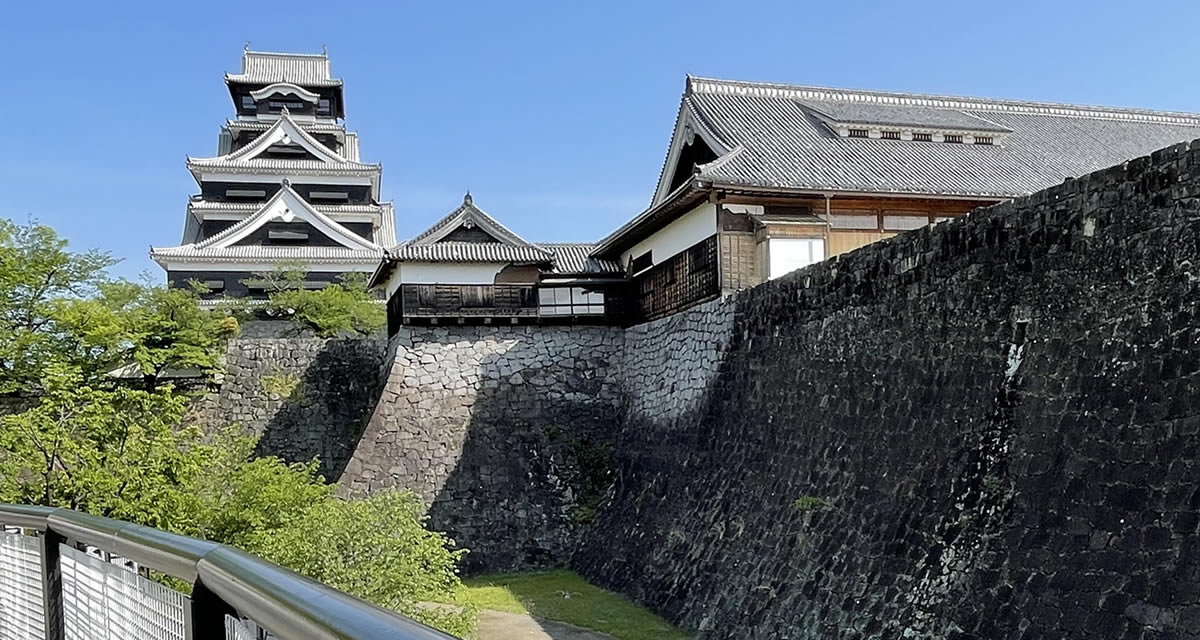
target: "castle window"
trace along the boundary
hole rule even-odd
[[[278,112],[285,108],[286,108],[292,111],[299,111],[304,109],[306,105],[302,102],[290,101],[268,101],[268,108],[273,112]]]
[[[944,137],[944,142],[949,143],[957,143],[961,144],[963,141],[963,136],[956,134],[945,134]]]
[[[538,291],[538,298],[539,314],[543,316],[603,315],[605,310],[604,303],[604,293],[599,291],[589,291],[580,287],[540,287]]]
[[[899,131],[886,130],[881,132],[881,139],[892,140],[901,140],[901,135]]]
[[[994,138],[990,137],[976,136],[975,139],[975,144],[986,145],[990,145],[994,144]]]
[[[348,200],[349,196],[347,192],[319,191],[311,191],[309,195],[310,199],[317,200],[339,200],[343,201]]]
[[[913,141],[928,142],[932,141],[932,133],[913,133]]]
[[[241,96],[241,105],[243,110],[250,111],[257,111],[257,106],[254,100],[251,96]]]
[[[269,147],[268,152],[273,154],[288,155],[307,155],[308,151],[304,148],[298,145],[292,145],[276,144]]]
[[[320,115],[330,115],[331,111],[331,103],[329,99],[321,98],[318,103],[317,112]]]
[[[853,128],[848,130],[848,137],[863,138],[867,138],[869,135],[869,131],[866,129],[861,129]]]
[[[629,275],[636,275],[650,268],[653,264],[652,251],[648,251],[640,255],[631,259],[628,267]]]
[[[262,198],[266,196],[266,190],[250,189],[227,189],[225,193],[227,198]]]
[[[306,241],[309,237],[307,231],[299,231],[276,229],[272,229],[268,231],[268,238],[274,243],[293,243]]]
[[[773,279],[795,270],[825,260],[825,249],[824,240],[819,238],[770,238],[767,246],[768,260],[768,278]]]

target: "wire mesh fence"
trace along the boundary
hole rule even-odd
[[[64,627],[65,640],[185,640],[189,606],[185,595],[150,580],[127,568],[66,545],[60,546]]]
[[[44,599],[41,560],[42,540],[37,537],[25,535],[19,531],[15,532],[0,531],[0,640],[44,640]]]

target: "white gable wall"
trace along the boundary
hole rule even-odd
[[[676,254],[708,238],[717,232],[717,217],[715,203],[704,203],[675,220],[668,225],[621,254],[621,265],[627,266],[631,258],[639,256],[648,251],[653,251],[653,261],[656,265]]]
[[[393,293],[403,284],[494,284],[496,275],[510,263],[444,263],[422,262],[403,262],[397,264],[386,284],[386,295],[389,300]]]

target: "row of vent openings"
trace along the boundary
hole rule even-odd
[[[860,138],[869,138],[869,129],[852,128],[848,130],[847,137]],[[885,130],[880,132],[880,138],[887,140],[901,140],[901,132],[894,130]],[[911,140],[919,142],[933,142],[933,134],[929,133],[913,132]],[[963,135],[957,134],[945,134],[942,141],[946,143],[954,143],[961,144],[965,141]],[[989,136],[974,136],[974,144],[981,145],[990,145],[994,144],[994,138]]]

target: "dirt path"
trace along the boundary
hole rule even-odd
[[[610,635],[577,627],[564,623],[548,621],[538,621],[526,615],[485,610],[480,612],[478,627],[478,640],[614,640]]]

